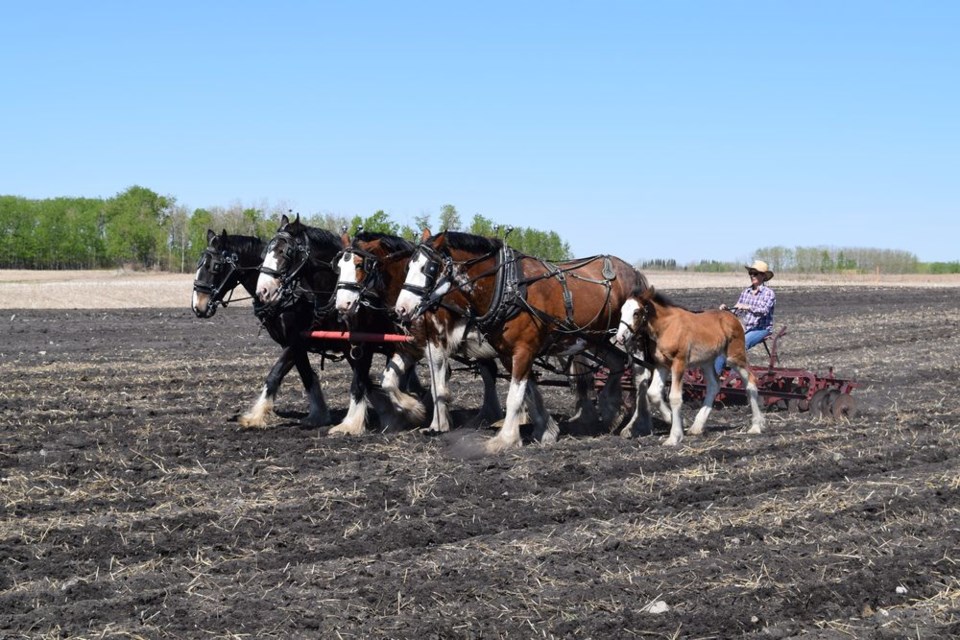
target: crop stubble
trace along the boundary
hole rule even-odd
[[[12,310],[5,317],[0,359],[0,635],[12,637],[324,637],[367,638],[532,637],[935,637],[960,631],[960,489],[957,380],[960,339],[957,288],[778,287],[778,321],[791,327],[782,345],[783,364],[858,379],[859,414],[849,423],[820,422],[808,413],[769,412],[767,433],[753,438],[737,432],[750,420],[745,407],[714,411],[705,437],[687,437],[680,448],[660,447],[667,425],[651,438],[564,437],[554,446],[529,445],[504,455],[465,460],[450,454],[453,439],[478,435],[466,426],[443,439],[410,432],[343,439],[297,425],[307,406],[293,375],[284,383],[275,420],[267,430],[241,430],[233,418],[253,400],[278,350],[246,309],[222,310],[213,320],[196,320],[187,309]],[[327,362],[321,376],[336,418],[345,414],[348,381],[344,364]],[[463,371],[456,374],[459,421],[480,404],[476,378]],[[717,303],[717,290],[692,289],[671,293],[677,301],[697,309]],[[568,390],[546,387],[547,405],[561,419],[573,412]]]

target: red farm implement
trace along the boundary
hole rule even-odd
[[[850,418],[855,415],[857,408],[856,400],[849,393],[859,385],[854,381],[835,377],[831,366],[825,375],[805,369],[780,367],[778,349],[780,339],[788,332],[785,325],[775,334],[761,343],[769,356],[765,366],[750,366],[756,378],[762,406],[801,412],[810,411],[818,417]],[[715,399],[715,407],[746,404],[748,400],[743,380],[734,372],[725,369],[720,378],[720,390]],[[684,400],[702,403],[707,388],[700,369],[691,369],[686,372],[683,379]],[[629,371],[624,377],[624,387],[631,396],[627,402],[632,403],[634,390],[632,376]],[[598,388],[606,380],[606,371],[602,369],[597,374]]]

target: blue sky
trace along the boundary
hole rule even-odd
[[[236,205],[366,217],[381,208],[402,224],[453,203],[466,224],[476,212],[496,222],[558,231],[578,256],[612,253],[630,261],[652,258],[746,260],[761,246],[867,247],[910,251],[923,261],[954,261],[960,252],[960,2],[639,2],[201,2],[35,2],[6,3],[0,14],[0,194],[39,198],[63,196],[110,197],[136,184],[173,197],[188,209]]]

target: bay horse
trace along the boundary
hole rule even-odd
[[[347,331],[350,327],[339,318],[335,306],[339,261],[346,239],[328,231],[303,224],[298,218],[292,222],[283,215],[279,230],[268,246],[256,288],[259,302],[268,308],[282,309],[293,301],[307,301],[312,312],[308,318],[298,318],[298,342],[304,349],[341,356],[346,359],[352,370],[349,407],[343,421],[331,428],[329,434],[358,434],[366,431],[368,411],[371,407],[379,414],[383,430],[398,427],[396,414],[377,400],[369,373],[375,353],[383,353],[391,361],[397,350],[397,343],[359,343],[336,339],[313,339],[303,337],[303,332],[314,330]],[[385,313],[364,313],[365,331],[389,333],[393,327]],[[416,399],[407,397],[407,402],[401,405],[401,413],[408,419],[421,420],[426,412]],[[413,367],[398,373],[395,383],[397,393],[409,386],[417,387]]]
[[[719,389],[719,383],[714,364],[718,355],[726,354],[727,360],[746,383],[746,389],[752,413],[752,423],[747,433],[760,434],[764,425],[764,417],[759,406],[757,381],[748,365],[743,326],[732,312],[716,309],[694,312],[677,305],[651,287],[634,291],[622,307],[616,342],[623,345],[634,345],[638,337],[647,336],[647,356],[656,366],[656,372],[646,392],[646,400],[658,405],[664,418],[671,422],[670,434],[664,445],[677,446],[684,435],[681,415],[683,375],[687,368],[700,367],[707,385],[704,400],[688,432],[692,435],[701,435]],[[639,375],[637,385],[637,408],[643,403],[644,377]],[[669,409],[664,401],[663,390],[669,372],[670,378]]]
[[[211,318],[220,305],[227,307],[237,286],[242,286],[254,301],[254,312],[271,337],[283,347],[281,354],[268,373],[260,396],[252,408],[238,418],[239,424],[249,427],[264,426],[266,413],[271,410],[281,382],[295,365],[309,400],[309,412],[302,422],[307,426],[320,426],[330,422],[330,416],[320,386],[319,377],[310,364],[308,355],[302,343],[293,336],[291,328],[297,326],[288,316],[293,312],[292,308],[285,313],[265,313],[255,298],[257,283],[266,243],[257,236],[228,235],[225,229],[220,235],[208,229],[207,246],[198,261],[191,306],[198,318]],[[303,309],[299,312],[312,316],[312,309]]]
[[[341,317],[354,331],[379,331],[386,327],[395,332],[402,330],[395,321],[393,309],[404,281],[408,262],[417,247],[405,239],[389,234],[361,231],[351,240],[344,234],[343,241],[346,246],[338,263],[339,269],[336,298],[336,307]],[[414,421],[424,419],[422,402],[399,389],[401,377],[412,370],[426,352],[431,372],[431,386],[434,392],[433,415],[428,432],[448,432],[452,425],[449,387],[450,363],[443,352],[413,335],[416,341],[398,346],[383,375],[381,387],[396,407]],[[496,362],[490,358],[475,361],[484,386],[483,404],[479,413],[473,420],[478,423],[493,423],[502,419],[504,414],[496,392]],[[467,339],[462,354],[466,359],[473,355],[469,346],[478,341]]]
[[[402,321],[419,323],[429,343],[448,354],[459,346],[472,326],[478,330],[484,341],[477,348],[485,357],[498,357],[510,374],[504,423],[499,433],[485,444],[486,452],[493,453],[520,446],[520,417],[524,404],[534,426],[534,435],[543,443],[555,442],[560,432],[556,422],[546,410],[532,371],[536,357],[544,355],[571,354],[589,349],[605,362],[611,373],[598,400],[602,422],[610,426],[620,409],[620,383],[625,363],[625,354],[611,344],[621,307],[635,287],[646,288],[646,278],[624,260],[611,256],[594,256],[557,265],[510,249],[500,240],[451,231],[432,235],[425,229],[420,245],[410,260],[407,276],[395,307]]]

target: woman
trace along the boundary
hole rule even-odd
[[[776,301],[775,292],[764,283],[773,278],[774,274],[769,268],[766,262],[756,259],[751,265],[745,267],[750,278],[750,286],[743,290],[736,304],[731,309],[725,304],[720,305],[720,310],[730,310],[738,316],[744,328],[746,344],[748,350],[766,338],[772,332],[773,318]],[[719,376],[726,359],[724,355],[720,355],[715,362],[715,369]]]

